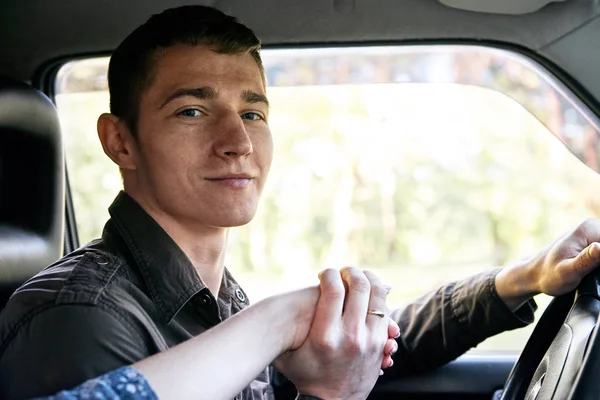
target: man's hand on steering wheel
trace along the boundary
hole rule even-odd
[[[499,295],[513,311],[534,295],[540,293],[556,296],[543,313],[507,380],[502,395],[502,400],[538,399],[545,400],[598,399],[597,377],[600,372],[600,290],[600,274],[591,272],[600,265],[600,220],[589,219],[559,238],[525,262],[503,270],[496,276],[496,288]]]
[[[588,219],[544,248],[531,258],[514,266],[504,268],[496,277],[496,289],[499,296],[507,305],[510,309],[515,310],[528,300],[539,293],[543,293],[553,296],[563,295],[574,290],[586,275],[600,265],[600,224],[600,220],[594,219]]]

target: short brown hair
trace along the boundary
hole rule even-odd
[[[197,5],[169,9],[159,14],[154,15],[145,23],[132,32],[114,51],[110,60],[108,72],[108,82],[110,97],[110,112],[125,121],[134,136],[137,136],[137,126],[142,92],[151,84],[154,72],[155,56],[158,49],[170,47],[177,44],[184,44],[192,46],[206,45],[219,54],[235,54],[248,53],[253,57],[260,69],[264,80],[264,70],[260,54],[261,42],[251,29],[245,26],[234,17],[229,16],[214,8]]]

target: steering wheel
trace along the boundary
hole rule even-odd
[[[566,295],[555,298],[544,312],[511,372],[506,383],[500,400],[559,400],[572,399],[577,400],[600,399],[600,335],[598,331],[600,312],[600,271],[594,271],[584,278],[575,291]]]

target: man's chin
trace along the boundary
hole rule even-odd
[[[248,224],[251,220],[250,218],[250,220],[243,222],[233,222],[221,224],[217,225],[222,228],[232,228],[244,226]]]
[[[230,215],[224,216],[220,218],[215,218],[212,225],[217,226],[223,228],[230,228],[243,226],[251,222],[255,215],[255,213],[250,213],[246,215]]]

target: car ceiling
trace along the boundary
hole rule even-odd
[[[597,0],[571,0],[551,4],[536,12],[522,15],[506,15],[469,12],[447,7],[434,0],[204,0],[196,3],[211,5],[237,17],[256,31],[266,47],[284,45],[373,42],[392,42],[430,40],[452,40],[491,41],[523,47],[534,51],[559,66],[590,92],[596,99],[600,99],[600,80],[596,74],[600,69],[600,51],[596,50],[600,37],[600,7]],[[191,3],[173,0],[1,0],[0,5],[0,73],[24,80],[30,80],[36,71],[48,61],[62,57],[89,54],[109,54],[127,34],[153,14],[168,8]]]

